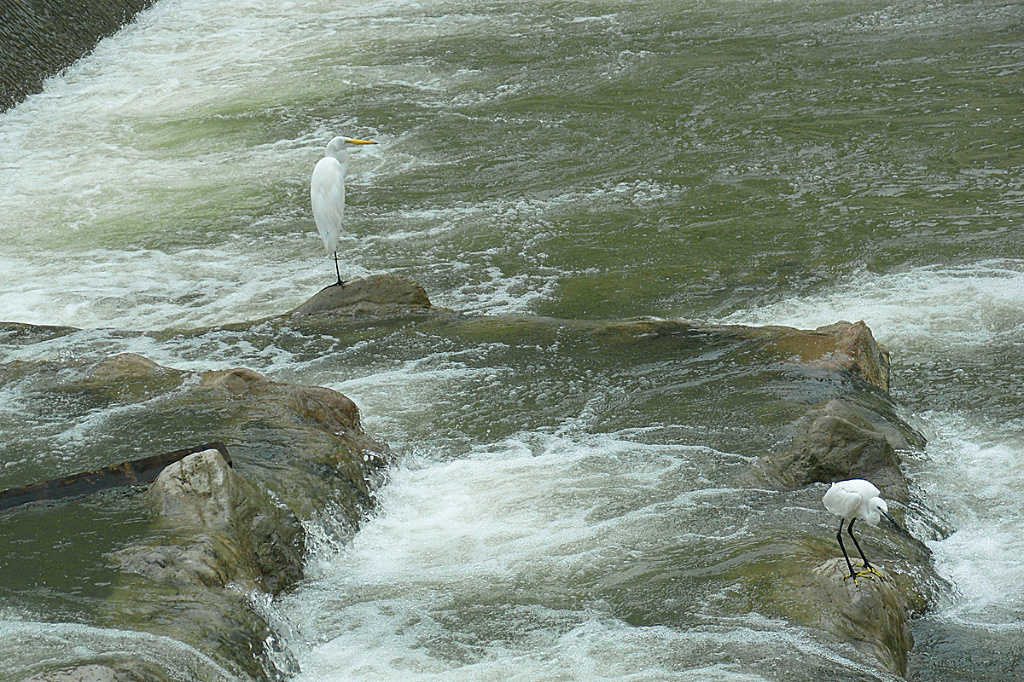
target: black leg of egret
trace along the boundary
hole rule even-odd
[[[862,558],[865,569],[870,569],[872,568],[866,557],[863,552],[857,540],[852,531],[854,523],[857,520],[853,518],[847,528],[847,531],[849,535],[853,540],[856,547]]]
[[[334,253],[334,259],[336,267],[337,279],[337,285],[342,287],[345,285],[341,279],[340,274],[340,269],[338,263],[338,258],[336,250]]]
[[[851,577],[856,578],[856,574],[843,543],[842,534],[844,519],[841,519],[839,529],[836,535],[839,544],[849,569]]]

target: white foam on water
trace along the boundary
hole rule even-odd
[[[1020,490],[1024,489],[1024,431],[1021,424],[974,424],[962,415],[943,413],[928,413],[922,416],[931,429],[925,460],[915,464],[915,477],[930,507],[939,511],[956,530],[946,539],[929,542],[939,574],[952,583],[955,593],[947,595],[939,616],[974,626],[1024,628],[1024,524],[1024,510],[1019,503]]]
[[[408,423],[421,423],[435,415],[438,400],[452,400],[458,392],[470,390],[465,385],[488,384],[498,381],[501,371],[490,367],[473,367],[467,364],[460,353],[437,352],[420,358],[405,361],[392,369],[384,369],[339,381],[332,378],[318,383],[323,386],[336,390],[353,399],[359,407],[361,420],[368,431],[375,433],[387,433],[390,445],[397,446],[406,437],[405,430]],[[470,353],[480,352],[476,349]]]
[[[322,558],[321,579],[305,591],[287,599],[284,609],[312,648],[301,657],[310,679],[383,678],[393,674],[419,680],[458,669],[474,680],[514,662],[490,660],[503,648],[529,671],[541,673],[546,666],[529,651],[558,645],[559,628],[540,625],[547,617],[559,623],[566,617],[530,606],[531,598],[518,606],[508,590],[518,580],[546,583],[569,581],[605,551],[616,552],[608,535],[623,519],[590,522],[587,517],[611,497],[631,498],[681,474],[686,462],[671,455],[686,448],[657,448],[599,437],[579,448],[566,439],[525,435],[478,449],[468,458],[396,470],[379,497],[380,510],[338,556]],[[446,610],[458,622],[458,601],[465,599],[466,626],[493,628],[492,642],[479,645],[491,652],[480,657],[481,649],[460,643],[459,623],[444,623]],[[500,622],[507,614],[536,623],[527,638],[544,640],[508,646],[500,640],[521,638],[511,623]],[[493,616],[484,614],[474,602],[493,589]],[[469,669],[449,656],[464,647],[474,661]],[[648,501],[633,500],[635,524],[657,496]],[[670,500],[678,494],[667,485],[660,495]]]
[[[354,630],[321,646],[296,680],[302,682],[327,682],[337,680],[389,680],[393,679],[489,681],[498,679],[522,681],[551,680],[670,680],[702,682],[760,682],[776,679],[756,673],[757,665],[737,662],[725,651],[763,652],[782,649],[792,656],[829,655],[806,640],[781,630],[779,625],[763,630],[739,625],[728,631],[675,630],[667,627],[633,627],[623,621],[598,614],[583,615],[580,623],[561,632],[557,627],[527,636],[528,645],[517,649],[498,642],[485,643],[480,660],[455,666],[445,664],[432,657],[422,642],[443,631],[445,626],[420,615],[415,604],[394,603],[381,606],[376,604],[350,614]],[[531,609],[538,617],[559,621],[564,615],[538,607]],[[856,669],[849,662],[835,657],[837,666]],[[724,659],[715,663],[701,663],[701,658]],[[887,675],[869,674],[869,678],[890,679]]]
[[[679,446],[654,446],[608,437],[592,437],[586,444],[555,436],[527,434],[476,449],[469,457],[442,463],[430,463],[417,469],[399,468],[383,492],[384,510],[359,534],[344,561],[359,560],[343,573],[357,579],[389,583],[412,564],[418,570],[456,579],[460,575],[487,571],[507,578],[520,572],[515,563],[527,557],[542,561],[566,552],[554,550],[600,530],[601,524],[590,528],[585,517],[610,496],[628,498],[642,507],[643,490],[662,489],[659,494],[673,500],[677,491],[664,486],[695,466],[708,449]]]
[[[201,111],[231,94],[200,76],[182,83],[181,70],[224,59],[223,52],[245,52],[229,35],[219,36],[207,50],[190,54],[186,46],[169,44],[192,32],[216,31],[221,3],[212,3],[190,30],[179,25],[185,18],[173,16],[131,25],[47,87],[47,91],[0,117],[0,207],[6,218],[0,230],[5,275],[0,286],[0,319],[40,324],[147,329],[218,324],[284,312],[302,302],[303,294],[330,283],[333,273],[307,214],[263,214],[273,186],[305,192],[309,169],[322,152],[323,141],[316,136],[248,146],[237,132],[188,133],[189,117],[216,119],[216,113]],[[180,48],[191,60],[189,67],[170,57],[162,67],[160,57]],[[347,279],[367,273],[348,267]],[[246,79],[238,78],[237,87],[244,89]],[[165,100],[159,92],[169,83]]]
[[[0,319],[43,325],[63,325],[84,328],[113,328],[126,330],[183,329],[256,319],[272,314],[286,312],[303,302],[297,291],[313,291],[318,284],[329,285],[327,259],[320,266],[302,260],[267,262],[263,256],[243,248],[223,249],[187,249],[174,253],[152,250],[95,250],[62,257],[52,253],[36,259],[0,257],[0,268],[11,275],[7,285],[0,292]]]
[[[382,83],[442,91],[447,82],[417,66],[369,69],[363,56],[376,38],[436,36],[442,31],[458,31],[485,19],[468,13],[447,19],[413,11],[407,17],[390,13],[407,3],[368,2],[356,3],[181,0],[158,4],[45,85],[45,90],[0,116],[0,238],[5,276],[0,284],[0,319],[42,324],[141,329],[218,324],[285,312],[328,281],[331,268],[321,248],[308,209],[308,177],[327,140],[337,132],[368,133],[383,144],[354,156],[348,181],[358,191],[383,174],[400,173],[411,163],[408,154],[366,125],[340,113],[300,127],[287,123],[286,107],[298,100],[319,108],[324,95],[340,98],[355,84]],[[343,277],[350,279],[371,273],[377,235],[364,235],[343,259]],[[264,140],[283,119],[284,137]],[[357,226],[361,208],[350,206],[349,217]],[[506,297],[508,286],[498,283],[495,296]]]
[[[851,670],[860,667],[817,644],[799,629],[755,615],[697,627],[637,626],[614,617],[599,593],[606,582],[619,586],[648,552],[686,542],[730,538],[744,531],[742,492],[720,486],[716,479],[736,467],[748,466],[747,459],[699,447],[644,444],[622,434],[561,436],[532,433],[475,448],[468,456],[447,462],[408,457],[379,493],[378,508],[348,547],[330,550],[309,562],[313,580],[277,603],[283,621],[291,623],[290,643],[303,671],[298,680],[323,682],[348,679],[463,680],[611,679],[622,680],[760,680],[758,657],[809,657]],[[705,511],[710,500],[736,510],[737,519],[708,521]]]
[[[157,4],[46,85],[46,90],[0,116],[0,243],[6,276],[0,284],[0,320],[127,329],[207,326],[285,312],[326,282],[330,273],[307,208],[308,176],[326,141],[343,127],[383,142],[354,156],[349,176],[355,192],[416,168],[435,167],[440,177],[452,154],[410,153],[401,134],[377,136],[373,121],[358,121],[340,111],[323,111],[325,98],[343,101],[348,89],[378,83],[417,92],[423,107],[452,107],[449,89],[483,72],[461,69],[449,74],[424,64],[373,66],[375,45],[502,30],[509,17],[408,2],[275,3],[264,0],[181,0]],[[458,272],[458,279],[440,277],[434,302],[473,313],[521,314],[554,293],[560,273],[546,264],[542,245],[547,214],[558,207],[610,200],[647,204],[671,199],[684,189],[642,179],[546,198],[516,198],[455,202],[443,209],[400,207],[371,232],[364,224],[373,208],[348,207],[355,239],[346,241],[342,276],[349,280],[385,268],[402,274],[412,251],[419,274]],[[430,249],[438,238],[462,240],[459,231],[477,229],[501,231],[503,246],[478,252],[444,244],[435,252]],[[529,271],[509,271],[500,260],[508,255],[529,260]],[[297,126],[289,109],[299,101],[315,120]],[[496,98],[517,91],[514,83],[481,86]],[[280,127],[281,139],[264,139]]]
[[[0,619],[0,648],[4,653],[4,664],[0,679],[19,680],[38,672],[48,672],[69,665],[81,665],[83,660],[102,664],[106,661],[114,662],[128,658],[140,662],[158,665],[176,680],[191,682],[197,679],[228,682],[237,679],[208,657],[192,647],[171,638],[135,631],[99,628],[81,624],[40,622],[15,619]]]
[[[557,279],[546,274],[528,273],[513,275],[505,275],[499,267],[492,266],[483,269],[481,273],[486,277],[478,282],[464,285],[444,296],[446,305],[469,314],[488,315],[507,315],[527,313],[535,303],[550,297],[557,287]]]
[[[819,294],[787,299],[752,310],[741,310],[722,319],[726,323],[759,325],[772,324],[811,329],[841,320],[865,321],[879,340],[904,345],[923,343],[928,345],[987,344],[1020,334],[1024,327],[1024,261],[1007,259],[987,261],[970,265],[921,267],[883,275],[861,272]]]
[[[432,39],[495,19],[476,15],[401,16],[414,2],[357,3],[195,0],[164,0],[0,120],[0,272],[0,320],[133,330],[207,326],[279,313],[299,303],[293,292],[314,289],[330,271],[306,212],[264,216],[265,187],[304,194],[309,171],[337,124],[372,132],[372,123],[317,110],[313,124],[286,122],[286,140],[249,142],[246,117],[281,121],[272,112],[317,90],[341,93],[355,85],[391,80],[430,99],[423,107],[451,105],[442,81],[422,65],[382,68],[360,64],[360,52],[377,49],[379,36],[401,29],[409,40]],[[541,679],[762,679],[754,669],[729,661],[745,648],[773,657],[835,656],[777,624],[738,622],[717,630],[636,627],[610,616],[605,605],[562,591],[596,565],[626,561],[639,539],[663,543],[673,524],[693,517],[703,495],[736,495],[713,481],[737,461],[708,449],[645,445],[624,437],[533,434],[479,448],[463,461],[439,462],[412,457],[382,492],[381,511],[347,549],[318,558],[319,579],[284,600],[284,610],[309,645],[298,650],[307,679]],[[929,348],[1013,342],[1024,325],[1024,263],[1006,260],[878,275],[864,272],[829,292],[734,314],[724,321],[813,327],[843,319],[863,319],[894,349],[920,344]],[[921,479],[927,493],[950,508],[959,533],[933,546],[940,568],[965,595],[949,612],[1007,626],[1014,622],[994,597],[1021,584],[1015,543],[1020,517],[1000,501],[1016,489],[1020,448],[1011,431],[964,425],[957,415],[931,415],[936,475]],[[688,189],[639,180],[533,203],[497,202],[422,217],[432,225],[420,233],[411,226],[362,240],[345,277],[366,274],[359,256],[382,244],[442,237],[489,212],[510,224],[541,224],[551,206],[626,200],[642,208],[677,199]],[[506,274],[483,247],[481,277],[455,287],[445,304],[479,313],[521,313],[550,292],[555,273]],[[389,387],[401,388],[397,412],[408,417],[438,380],[473,371],[452,364],[428,370],[415,363],[336,386],[360,394],[369,414],[386,420]],[[353,186],[421,163],[398,151],[390,161],[383,145],[353,159]],[[175,367],[209,369],[229,362],[229,347],[208,358],[169,363],[167,347],[141,337],[127,342],[130,349]],[[293,359],[239,346],[229,367],[257,357],[262,365],[285,368]],[[423,264],[427,268],[475,268],[457,255]],[[970,495],[959,494],[961,467],[969,472]],[[58,344],[40,344],[25,352],[63,352]],[[85,338],[103,346],[111,336],[98,332]],[[184,224],[195,234],[179,238],[170,233]],[[992,480],[1014,471],[1006,486]]]

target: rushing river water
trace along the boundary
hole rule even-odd
[[[610,319],[640,315],[804,327],[863,318],[892,353],[895,397],[930,444],[906,463],[917,494],[956,531],[929,544],[950,589],[915,627],[911,677],[922,680],[1013,680],[1024,676],[1024,406],[1024,7],[1017,0],[639,1],[163,0],[25,102],[0,117],[0,320],[84,328],[57,341],[8,342],[0,350],[0,361],[50,360],[131,350],[178,369],[249,367],[273,378],[337,388],[359,404],[367,429],[391,443],[401,457],[374,515],[347,548],[326,543],[311,559],[311,581],[265,609],[286,634],[302,680],[421,679],[849,680],[888,679],[788,623],[754,612],[723,612],[721,595],[680,578],[715,538],[751,532],[734,480],[763,444],[737,424],[708,423],[701,412],[631,409],[609,418],[623,390],[611,372],[575,365],[550,348],[513,362],[494,344],[428,351],[391,341],[301,352],[283,341],[256,344],[214,332],[190,339],[109,331],[185,329],[260,318],[290,310],[334,278],[309,214],[308,175],[332,134],[350,134],[380,142],[353,153],[342,275],[394,272],[423,282],[435,304],[478,313]],[[94,558],[66,558],[67,572],[36,583],[21,575],[18,518],[3,528],[0,639],[15,661],[1,676],[63,649],[116,650],[131,633],[90,630],[79,611],[90,590],[75,581]],[[26,396],[13,389],[0,393],[0,489],[74,469],[77,444],[102,441],[106,414],[88,414],[69,425],[25,409]],[[173,661],[190,653],[141,635],[132,645]]]

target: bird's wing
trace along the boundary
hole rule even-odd
[[[848,518],[855,516],[857,510],[864,499],[860,493],[849,490],[845,488],[840,484],[833,484],[825,494],[822,501],[827,510],[839,517]]]
[[[880,490],[870,482],[863,479],[852,479],[837,484],[849,490],[859,493],[866,500],[880,496]]]
[[[317,228],[328,254],[335,253],[342,228],[345,196],[344,173],[340,163],[334,158],[325,157],[316,164],[312,175],[310,188],[312,209]]]

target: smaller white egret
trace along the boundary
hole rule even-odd
[[[881,516],[885,516],[897,530],[901,530],[899,526],[888,512],[887,503],[879,496],[880,490],[867,480],[853,479],[833,483],[822,499],[824,505],[827,510],[841,519],[839,529],[836,536],[850,572],[850,577],[855,578],[867,574],[878,574],[868,561],[853,533],[853,527],[856,519],[862,519],[873,526],[877,526]],[[850,519],[847,531],[861,556],[865,570],[859,573],[855,571],[845,548],[842,537],[843,526],[846,519]]]
[[[317,228],[328,255],[333,254],[336,267],[337,285],[344,286],[340,276],[340,270],[338,263],[337,248],[342,229],[342,224],[345,202],[345,176],[348,165],[348,150],[351,145],[377,144],[376,142],[339,136],[333,138],[326,147],[325,156],[316,163],[312,174],[310,188],[312,209]]]

